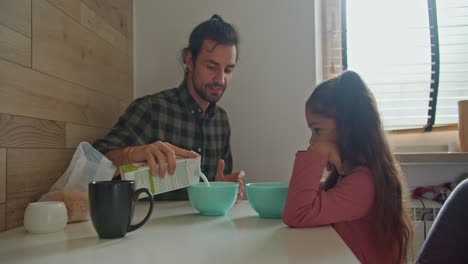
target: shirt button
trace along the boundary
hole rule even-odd
[[[202,112],[202,110],[200,109],[198,109],[198,112]]]
[[[196,112],[192,110],[191,113],[194,114]]]
[[[202,149],[200,148],[198,148],[198,152],[201,153],[202,151]]]

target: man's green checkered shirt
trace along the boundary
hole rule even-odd
[[[142,145],[159,141],[168,142],[176,146],[199,153],[202,157],[201,164],[201,169],[211,182],[215,179],[218,159],[225,159],[225,174],[232,174],[232,157],[230,145],[230,128],[228,118],[225,110],[215,104],[208,106],[206,118],[202,118],[202,110],[188,92],[185,81],[177,88],[169,89],[153,95],[148,95],[133,101],[110,132],[103,138],[94,142],[93,147],[105,154],[109,151],[135,145]],[[166,200],[184,200],[188,198],[186,189],[160,194],[155,198]]]

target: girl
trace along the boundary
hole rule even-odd
[[[307,151],[297,152],[282,221],[290,227],[310,227],[331,224],[351,250],[362,263],[404,263],[412,237],[412,226],[406,202],[407,194],[403,181],[384,134],[374,97],[358,74],[347,70],[342,75],[321,84],[315,89],[306,103],[305,117],[312,133]],[[332,172],[321,185],[320,181],[325,168]]]

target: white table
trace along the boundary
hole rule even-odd
[[[23,226],[0,234],[0,263],[26,263],[63,264],[82,263],[86,264],[97,263],[126,263],[130,264],[163,263],[219,263],[223,264],[234,263],[238,264],[249,263],[360,263],[331,226],[303,229],[288,228],[280,219],[261,219],[250,207],[247,201],[241,201],[233,207],[227,215],[222,217],[214,217],[202,216],[186,202],[156,202],[152,217],[142,228],[127,234],[125,238],[111,240],[99,239],[90,221],[67,225],[63,231],[42,235],[29,234]],[[148,205],[143,202],[137,205],[135,221],[141,219]]]

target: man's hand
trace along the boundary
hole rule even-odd
[[[244,197],[244,184],[242,179],[245,175],[245,172],[243,171],[236,172],[229,175],[224,176],[224,171],[225,163],[223,159],[218,160],[217,172],[215,177],[215,181],[217,181],[238,182],[239,186],[237,200],[242,200]]]
[[[323,156],[327,157],[328,161],[327,166],[327,170],[330,171],[336,170],[340,175],[344,174],[342,161],[339,150],[336,144],[328,142],[318,142],[313,145],[310,145],[307,150],[308,151],[312,151],[317,153]]]
[[[175,146],[169,143],[160,141],[156,141],[156,142],[149,144],[141,146],[134,146],[130,147],[128,154],[128,162],[142,162],[146,161],[151,170],[153,176],[159,175],[162,179],[166,173],[166,169],[169,174],[172,175],[174,174],[176,166],[176,156],[187,158],[194,158],[198,157],[198,154]]]

